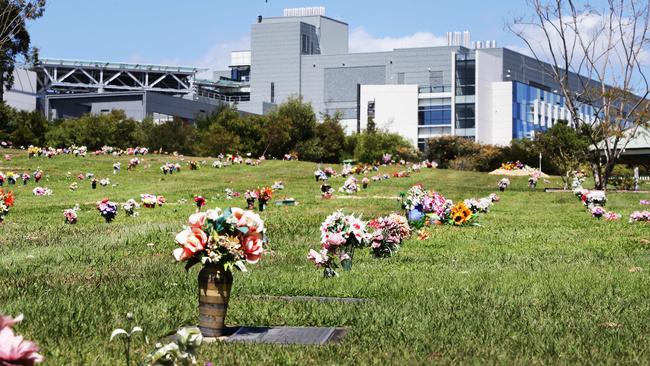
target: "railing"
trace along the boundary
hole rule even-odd
[[[452,92],[452,90],[451,86],[420,86],[419,88],[419,92],[420,94],[427,93],[437,93]]]
[[[222,101],[232,103],[234,103],[250,101],[250,95],[232,96],[224,95],[219,93],[202,90],[197,90],[197,97],[201,97],[213,100]]]

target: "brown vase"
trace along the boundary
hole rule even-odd
[[[199,329],[204,337],[219,337],[225,335],[226,331],[225,320],[233,279],[232,272],[224,270],[223,267],[214,265],[205,265],[201,270],[198,277],[199,289]]]

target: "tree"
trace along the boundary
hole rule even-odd
[[[22,56],[27,61],[34,61],[37,57],[37,50],[30,48],[30,38],[26,23],[27,20],[32,20],[42,16],[45,6],[45,0],[0,0],[0,101],[3,100],[4,87],[9,88],[13,85],[13,73],[15,64],[18,58]]]
[[[333,115],[323,114],[323,122],[316,126],[316,135],[319,140],[323,150],[321,158],[322,162],[329,163],[337,163],[341,161],[345,143],[345,133],[340,123],[341,115],[338,111]]]
[[[544,133],[537,134],[535,137],[535,143],[547,161],[561,171],[564,184],[564,190],[568,188],[572,172],[578,170],[581,164],[586,161],[589,142],[584,135],[580,133],[575,129],[569,126],[567,121],[559,121],[550,129]]]
[[[646,0],[608,0],[606,9],[599,11],[587,4],[580,6],[573,0],[526,0],[533,11],[531,18],[518,18],[507,27],[523,41],[540,65],[557,83],[571,117],[570,124],[588,140],[594,152],[590,157],[597,189],[606,189],[612,170],[631,139],[635,138],[640,127],[648,124],[650,105],[647,99],[650,91],[643,58],[649,51],[650,3]],[[583,105],[588,107],[594,112],[587,117],[580,112]],[[542,61],[549,61],[549,66]]]

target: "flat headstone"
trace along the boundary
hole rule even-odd
[[[295,301],[306,301],[329,302],[354,303],[359,303],[368,302],[370,299],[360,298],[336,297],[303,296],[282,296],[260,295],[250,295],[249,297],[260,299],[272,300]]]
[[[339,341],[345,333],[346,329],[330,327],[242,327],[233,334],[224,340],[228,342],[242,342],[253,343],[276,344],[322,345],[332,341]]]

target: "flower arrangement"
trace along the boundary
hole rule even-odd
[[[22,177],[23,185],[27,185],[28,182],[31,178],[30,174],[26,172],[25,171],[22,175]]]
[[[255,190],[252,191],[248,190],[244,193],[244,197],[247,203],[247,209],[249,210],[253,210],[254,208],[254,203],[257,198],[257,194]]]
[[[190,161],[189,161],[188,165],[190,170],[198,170],[199,166],[199,162],[194,160]]]
[[[353,194],[359,191],[359,188],[357,184],[357,180],[354,176],[349,176],[344,183],[342,187],[339,188],[339,192],[340,192],[348,194]]]
[[[420,184],[416,184],[410,188],[406,194],[402,193],[400,194],[402,199],[402,208],[406,210],[406,211],[410,211],[423,204],[424,198],[426,194],[422,185]]]
[[[401,242],[411,236],[411,230],[406,217],[394,213],[384,217],[380,217],[369,222],[367,226],[375,230],[370,237],[370,247],[373,255],[377,258],[382,258],[389,257],[399,250]]]
[[[78,188],[78,186],[77,182],[73,182],[69,185],[69,189],[72,191],[76,191]]]
[[[362,184],[362,188],[365,189],[367,188],[369,183],[370,183],[370,181],[367,177],[363,177],[361,182]]]
[[[166,200],[164,196],[163,195],[159,195],[158,197],[157,195],[156,201],[158,206],[161,207],[166,203]]]
[[[9,212],[10,207],[13,207],[15,201],[15,197],[12,191],[5,191],[4,189],[0,189],[0,223],[4,222],[5,219]]]
[[[216,160],[212,163],[212,167],[215,168],[220,169],[224,167],[224,165],[222,161],[220,160]]]
[[[498,186],[499,190],[503,192],[510,184],[510,180],[507,178],[503,178],[498,182]]]
[[[531,173],[529,178],[528,181],[528,185],[530,189],[535,189],[539,178],[541,176],[541,172],[540,171],[536,169]]]
[[[360,218],[353,215],[346,215],[340,210],[327,217],[321,226],[321,250],[319,253],[311,248],[307,257],[311,261],[319,268],[324,268],[324,277],[333,277],[338,275],[336,269],[340,265],[336,262],[339,261],[342,268],[347,271],[351,270],[353,257],[355,248],[363,247],[369,245],[369,235],[366,229],[366,224]]]
[[[433,224],[447,224],[461,226],[459,225],[473,224],[476,216],[464,201],[455,205],[452,200],[446,198],[441,194],[437,192],[427,192],[423,189],[422,185],[418,184],[410,188],[407,194],[402,193],[402,208],[406,211],[408,220],[410,225],[415,228],[420,228],[426,225]],[[467,200],[477,212],[486,212],[492,204],[490,196],[479,200]]]
[[[650,205],[650,200],[640,200],[639,204],[642,205]]]
[[[142,161],[142,160],[136,157],[131,159],[130,158],[129,163],[127,169],[128,170],[134,170]]]
[[[613,212],[606,212],[603,216],[604,219],[608,221],[615,221],[619,220],[622,216],[623,215]]]
[[[12,329],[13,325],[23,320],[22,314],[15,318],[0,315],[0,365],[7,366],[20,366],[18,365],[32,366],[36,363],[40,363],[44,361],[44,357],[38,353],[40,348],[33,342],[25,339],[21,336],[15,334]]]
[[[116,217],[118,212],[117,206],[114,202],[110,202],[108,198],[105,198],[97,204],[97,208],[101,215],[105,220],[108,223],[112,222]]]
[[[323,181],[328,179],[328,177],[324,171],[320,169],[318,169],[314,172],[315,180],[318,181],[323,180]]]
[[[113,174],[117,174],[121,169],[121,163],[119,162],[113,164]]]
[[[206,205],[206,200],[204,197],[199,195],[194,197],[194,201],[196,205],[198,210],[201,210],[202,207]]]
[[[600,218],[607,212],[600,206],[593,206],[595,207],[591,208],[591,213],[594,218]]]
[[[493,193],[488,196],[488,198],[493,202],[498,202],[500,201],[500,197],[495,193]]]
[[[501,168],[501,169],[508,170],[521,170],[525,168],[525,165],[519,161],[511,162],[513,161],[509,161],[505,163],[502,163]]]
[[[33,174],[35,182],[38,183],[39,183],[42,178],[43,172],[41,169],[37,169]]]
[[[9,185],[15,185],[18,178],[18,176],[16,173],[12,172],[7,172],[6,177],[7,180]]]
[[[178,261],[187,261],[186,268],[189,268],[198,263],[215,265],[229,271],[235,268],[241,271],[247,271],[244,262],[255,264],[260,260],[265,250],[266,239],[264,223],[260,217],[255,213],[237,208],[229,208],[223,211],[218,208],[204,212],[199,212],[189,216],[188,227],[176,235],[176,242],[180,247],[173,251],[174,258]]]
[[[281,181],[275,181],[271,188],[273,191],[284,190],[284,183]]]
[[[268,201],[271,200],[272,196],[272,189],[268,187],[263,187],[265,188],[259,188],[255,191],[256,197],[258,201],[259,210],[264,211],[266,207]]]
[[[474,213],[487,213],[493,204],[493,200],[489,197],[485,197],[477,200],[475,199],[468,199],[464,200],[465,205]]]
[[[458,226],[463,225],[469,223],[473,216],[472,211],[463,203],[459,203],[452,207],[451,212],[451,220],[453,224]]]
[[[332,195],[333,195],[334,191],[330,184],[326,181],[326,182],[322,184],[320,188],[321,192],[321,195],[322,199],[331,199]]]
[[[128,200],[122,205],[122,208],[125,212],[126,215],[130,217],[136,217],[140,214],[136,211],[140,208],[140,204],[139,204],[132,198]]]
[[[35,196],[47,196],[52,195],[52,191],[48,188],[44,187],[35,187],[32,191]]]
[[[155,208],[158,202],[158,197],[155,195],[150,194],[146,193],[147,194],[141,194],[141,201],[144,207],[147,208]]]
[[[2,187],[3,186],[6,179],[6,177],[4,173],[0,171],[0,187]]]
[[[595,206],[599,206],[604,207],[606,203],[607,199],[605,192],[597,190],[589,191],[589,192],[581,197],[585,206],[591,208]]]
[[[336,175],[336,171],[331,167],[326,167],[323,171],[328,178],[329,178]]]
[[[650,211],[635,211],[630,215],[629,220],[630,223],[637,222],[646,222],[644,223],[650,222]]]
[[[63,211],[64,219],[64,223],[67,224],[76,224],[78,220],[77,211],[79,211],[79,205],[75,205],[75,207],[71,209],[67,209]]]
[[[397,171],[399,172],[394,172],[393,175],[394,178],[406,178],[410,176],[410,172],[408,171]]]
[[[99,183],[102,187],[106,187],[106,186],[110,185],[110,179],[108,178],[104,178],[99,181]]]
[[[30,145],[27,150],[29,159],[30,158],[32,158],[38,155],[40,155],[41,151],[41,148]]]

